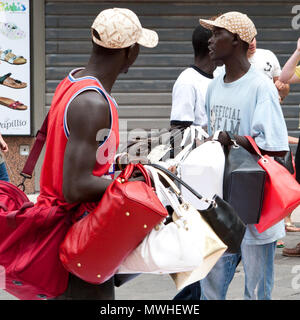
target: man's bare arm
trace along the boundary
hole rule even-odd
[[[248,139],[243,136],[235,135],[234,135],[237,144],[241,145],[243,147],[251,153],[255,153],[255,152],[251,144]],[[267,151],[259,148],[262,154],[264,154],[275,157],[284,157],[287,151]],[[230,139],[225,131],[221,131],[219,135],[218,141],[220,141],[222,145],[227,145],[231,144],[231,140]]]
[[[96,163],[96,154],[99,143],[96,140],[97,132],[102,129],[110,128],[110,115],[109,106],[105,98],[95,91],[86,91],[76,97],[69,107],[67,117],[67,122],[70,133],[65,152],[63,174],[63,193],[67,202],[77,202],[96,201],[100,199],[111,181],[103,178],[94,176],[92,173]]]

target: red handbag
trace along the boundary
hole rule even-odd
[[[260,158],[257,163],[267,172],[261,216],[258,224],[255,224],[256,229],[261,233],[262,232],[279,222],[291,213],[300,203],[300,185],[289,171],[271,157],[267,155],[262,155],[253,138],[246,135],[246,137],[249,141]]]
[[[35,300],[55,297],[63,293],[67,287],[69,274],[63,267],[58,254],[59,246],[65,236],[70,225],[68,217],[68,213],[57,207],[37,207],[30,201],[25,193],[12,184],[4,181],[0,181],[0,265],[4,272],[5,281],[0,281],[5,284],[4,290],[18,298],[24,300]],[[32,149],[21,174],[25,178],[30,178],[46,138],[47,126],[47,117],[42,127],[38,134]]]
[[[169,214],[157,197],[151,185],[151,181],[147,172],[141,164],[129,164],[121,173],[118,178],[109,185],[96,208],[86,216],[77,222],[70,228],[65,239],[60,248],[60,258],[65,268],[78,277],[88,282],[96,284],[100,284],[106,281],[116,273],[119,266],[132,250],[136,248],[154,226],[161,222]],[[135,168],[142,172],[146,182],[140,181],[128,181],[132,174]]]

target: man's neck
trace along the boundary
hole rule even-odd
[[[202,58],[196,57],[195,56],[194,65],[197,67],[202,71],[212,76],[215,69],[216,68],[214,63],[213,63],[209,57],[210,56],[206,56]]]
[[[108,93],[111,93],[112,88],[119,74],[119,69],[117,66],[117,62],[113,62],[111,58],[109,61],[107,61],[91,56],[90,60],[85,68],[78,72],[77,77],[90,76],[92,76],[96,78],[100,81],[104,88]]]
[[[236,57],[232,56],[231,58],[226,61],[224,61],[226,72],[224,79],[224,82],[227,83],[233,82],[239,79],[247,73],[251,65],[246,55]]]

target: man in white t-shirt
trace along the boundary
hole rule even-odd
[[[213,74],[216,68],[215,63],[210,60],[208,46],[208,40],[211,36],[211,31],[199,25],[195,29],[192,36],[192,41],[194,52],[194,64],[185,70],[180,74],[173,87],[172,96],[172,107],[170,120],[172,126],[186,127],[192,125],[198,125],[205,128],[207,125],[207,117],[205,107],[205,98],[208,85],[214,77]]]
[[[273,81],[278,91],[280,98],[280,102],[287,96],[289,92],[289,85],[286,83],[283,87],[278,80],[281,72],[281,68],[278,60],[275,54],[271,50],[257,48],[256,43],[256,38],[254,38],[250,45],[248,50],[247,55],[249,61],[254,67],[262,72],[269,78]]]

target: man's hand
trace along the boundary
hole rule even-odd
[[[297,50],[300,54],[300,38],[299,36],[297,43]]]
[[[281,103],[288,94],[290,90],[290,85],[282,82],[278,79],[276,79],[276,81],[274,83],[278,91],[279,95],[279,102]]]
[[[280,81],[281,80],[276,80],[275,85],[278,90],[283,90],[284,89],[286,84]]]
[[[1,151],[6,152],[8,152],[8,146],[6,142],[4,141],[2,137],[0,139],[0,147]]]
[[[150,161],[146,158],[148,157],[137,156],[131,155],[127,153],[122,153],[124,154],[120,154],[116,159],[116,161],[118,169],[122,170],[128,165],[126,164],[132,163],[136,164],[139,163],[144,164],[148,164],[149,162]]]
[[[229,137],[225,131],[222,131],[219,133],[218,140],[222,145],[231,145],[232,143],[231,139]]]

